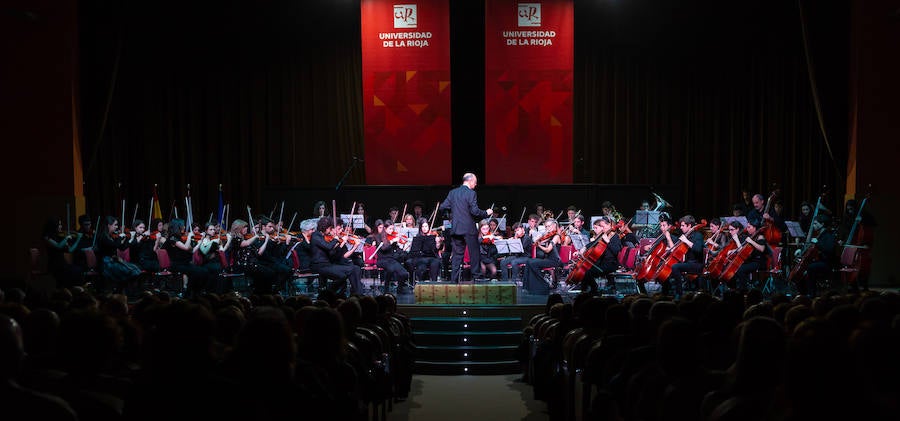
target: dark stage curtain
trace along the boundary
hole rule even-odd
[[[115,1],[87,0],[80,2],[81,128],[88,208],[92,213],[116,209],[116,182],[122,181],[129,203],[147,203],[153,183],[159,183],[165,210],[190,182],[198,220],[214,207],[217,184],[224,183],[227,197],[239,212],[246,204],[269,211],[272,203],[259,203],[261,188],[275,186],[334,186],[356,156],[363,156],[359,15],[359,1],[230,1],[203,5],[165,0],[151,4]],[[804,2],[808,20],[809,44],[824,119],[835,160],[828,155],[815,111],[802,39],[798,4],[794,1],[722,2],[703,0],[673,2],[576,0],[574,179],[578,183],[675,185],[684,188],[682,197],[666,198],[682,210],[704,216],[721,216],[738,199],[742,186],[767,195],[773,182],[781,187],[789,214],[795,214],[801,200],[814,200],[820,185],[831,185],[829,208],[839,209],[846,167],[848,27],[846,2]],[[433,159],[453,159],[454,183],[463,170],[483,173],[484,128],[483,21],[483,1],[451,1],[453,88],[453,156]],[[346,184],[364,184],[362,166],[351,172]],[[639,204],[620,203],[622,210]]]

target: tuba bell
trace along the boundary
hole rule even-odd
[[[659,195],[651,191],[651,195],[653,195],[656,201],[656,207],[652,210],[656,211],[660,211],[665,208],[671,208],[672,206],[671,204],[664,199]]]

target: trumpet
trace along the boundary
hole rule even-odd
[[[651,195],[655,198],[656,204],[656,208],[655,206],[654,211],[660,211],[665,208],[671,208],[672,206],[671,204],[664,199],[659,195],[651,191]]]

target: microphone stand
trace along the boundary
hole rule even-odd
[[[345,172],[335,187],[335,191],[339,191],[339,190],[343,184],[349,174],[357,164],[357,162],[360,162],[361,160],[354,156],[353,161],[351,165]]]

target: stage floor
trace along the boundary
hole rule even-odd
[[[515,303],[511,304],[486,303],[476,304],[471,303],[461,304],[433,303],[417,303],[413,288],[405,288],[398,291],[396,287],[390,287],[388,292],[395,294],[398,304],[405,305],[422,305],[445,306],[463,305],[467,306],[480,305],[492,306],[515,305],[544,305],[547,300],[547,294],[542,295],[528,294],[524,293],[521,287],[521,282],[484,281],[475,283],[469,282],[464,284],[475,285],[493,285],[497,286],[514,285],[516,293]],[[366,289],[365,295],[379,295],[385,292],[380,282],[370,278],[363,278],[362,281]],[[419,285],[456,285],[455,283],[443,282],[423,282]],[[578,291],[573,291],[570,298],[576,296]],[[562,291],[556,291],[562,293],[565,299],[567,294]]]

